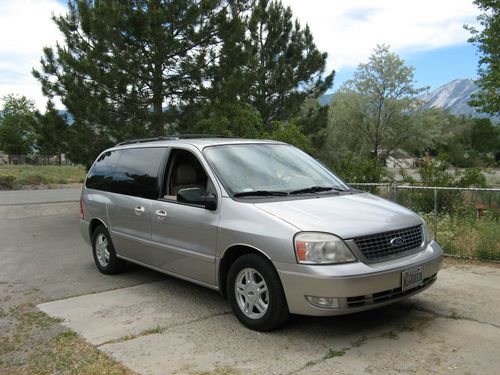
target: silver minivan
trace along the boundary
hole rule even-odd
[[[128,261],[217,290],[228,300],[237,318],[248,328],[264,331],[276,328],[283,324],[290,313],[316,316],[337,315],[361,311],[389,304],[422,291],[435,281],[442,262],[442,248],[429,237],[425,222],[410,210],[377,196],[353,189],[316,160],[293,146],[275,141],[174,136],[123,142],[103,152],[93,164],[85,181],[81,197],[81,230],[83,238],[92,246],[96,266],[104,274],[120,273]]]

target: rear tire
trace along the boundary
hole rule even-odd
[[[126,263],[127,262],[117,257],[111,238],[108,231],[103,225],[99,225],[94,231],[92,235],[92,243],[93,255],[95,263],[100,272],[108,275],[120,273],[124,270]]]
[[[254,254],[245,254],[234,261],[229,270],[227,282],[227,295],[233,311],[240,322],[248,328],[258,331],[269,331],[277,328],[283,325],[289,316],[289,312],[286,300],[280,280],[278,275],[271,263],[261,256]]]

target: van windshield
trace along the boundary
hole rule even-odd
[[[303,194],[336,192],[349,190],[348,186],[339,178],[307,154],[290,145],[280,144],[234,144],[207,147],[204,152],[207,159],[229,192],[236,197],[253,196],[282,196]]]

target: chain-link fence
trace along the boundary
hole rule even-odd
[[[466,257],[495,260],[500,261],[500,189],[443,187],[411,186],[383,183],[371,184],[351,183],[352,187],[372,193],[394,201],[415,211],[426,220],[432,237],[437,240],[447,253]]]
[[[0,165],[68,165],[72,163],[66,158],[64,154],[58,155],[39,155],[36,154],[32,155],[0,155]]]

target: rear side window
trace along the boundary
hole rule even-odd
[[[157,199],[159,195],[158,192],[158,175],[160,170],[160,166],[163,162],[167,149],[163,148],[139,148],[135,149],[126,149],[121,151],[121,156],[115,169],[113,177],[113,192],[121,194],[151,199]]]
[[[89,172],[86,181],[86,187],[93,189],[107,191],[111,191],[112,187],[113,171],[114,173],[115,166],[120,156],[120,151],[109,151],[104,153],[97,159],[92,167]]]

